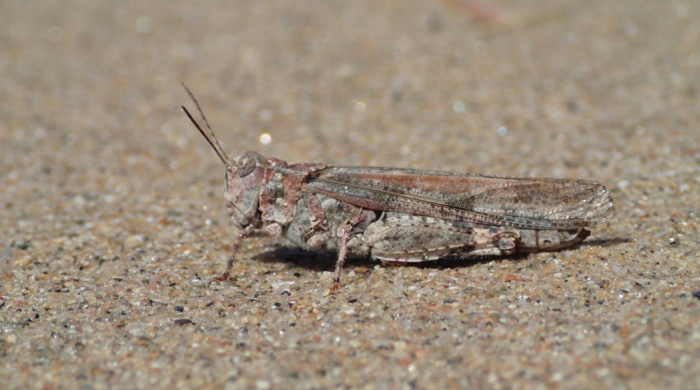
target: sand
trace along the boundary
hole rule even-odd
[[[313,389],[332,388],[617,388],[700,388],[700,30],[698,5],[691,1],[584,2],[563,0],[534,2],[386,1],[250,1],[197,3],[175,2],[0,1],[0,381],[6,389],[195,388]],[[301,252],[279,238],[245,240],[229,282],[210,282],[222,270],[235,234],[222,202],[223,169],[219,160],[178,108],[182,104],[192,105],[179,82],[190,85],[229,154],[248,149],[291,162],[324,162],[336,165],[380,165],[503,175],[592,179],[606,184],[615,200],[616,216],[594,228],[584,245],[560,252],[399,266],[363,259],[348,261],[339,292],[330,292],[335,256]]]

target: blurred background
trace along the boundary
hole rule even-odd
[[[138,2],[64,1],[27,2],[0,0],[0,289],[0,381],[13,388],[166,386],[185,387],[413,387],[448,386],[504,388],[657,387],[691,388],[700,384],[699,348],[698,212],[700,179],[700,29],[696,1],[471,1],[467,0]],[[223,170],[217,158],[180,111],[180,104],[193,107],[179,82],[191,87],[229,154],[248,149],[291,162],[320,161],[335,165],[380,165],[518,176],[541,176],[592,179],[606,183],[616,200],[617,217],[594,231],[589,243],[576,250],[456,266],[385,267],[366,260],[349,266],[345,287],[338,295],[327,295],[334,260],[286,251],[284,241],[253,240],[244,247],[231,284],[207,283],[222,268],[233,234],[222,204]]]

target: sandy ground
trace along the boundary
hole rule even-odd
[[[7,389],[133,388],[447,388],[700,388],[700,50],[700,6],[694,1],[584,1],[491,2],[488,9],[456,0],[163,2],[0,1],[0,383]],[[210,282],[223,268],[234,234],[222,203],[223,170],[219,160],[178,109],[189,101],[179,81],[191,86],[229,153],[249,149],[292,162],[321,161],[337,165],[381,165],[508,175],[595,179],[607,185],[616,201],[616,217],[597,227],[583,246],[559,252],[400,267],[362,259],[348,262],[340,291],[329,293],[335,257],[302,252],[275,238],[246,240],[228,283]]]

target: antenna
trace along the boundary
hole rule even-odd
[[[190,120],[214,150],[224,165],[228,165],[230,160],[228,156],[222,147],[210,126],[198,102],[191,91],[185,84],[184,82],[180,82],[194,103],[208,131],[207,134],[184,106],[180,106]]]

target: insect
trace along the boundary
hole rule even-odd
[[[471,175],[440,171],[358,166],[332,166],[320,163],[304,163],[290,164],[278,159],[265,157],[253,151],[245,151],[232,158],[228,156],[217,139],[192,92],[183,84],[199,113],[206,130],[196,121],[185,107],[180,107],[213,149],[225,167],[225,205],[237,232],[224,273],[213,280],[227,281],[240,244],[248,236],[282,236],[305,250],[338,252],[333,287],[337,289],[346,257],[351,254],[395,262],[419,262],[455,257],[510,255],[516,252],[555,251],[578,244],[591,233],[585,228],[604,221],[614,213],[612,198],[607,189],[597,182],[584,180],[506,177]]]

